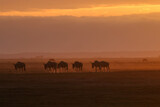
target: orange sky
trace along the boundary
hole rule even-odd
[[[0,53],[8,53],[31,52],[93,52],[116,51],[132,51],[155,50],[160,50],[160,1],[158,0],[83,0],[79,1],[75,0],[0,0]]]
[[[88,16],[121,16],[125,15],[140,14],[144,14],[160,12],[160,5],[142,4],[133,5],[129,4],[131,5],[125,5],[107,6],[102,6],[86,8],[68,9],[36,9],[21,11],[17,10],[3,11],[0,12],[0,16],[44,16],[73,16],[77,17]]]
[[[0,0],[0,10],[4,11],[11,10],[23,10],[36,9],[66,9],[81,8],[85,8],[96,7],[100,5],[108,5],[106,6],[114,5],[112,6],[119,5],[131,5],[136,4],[134,5],[141,4],[151,4],[149,5],[156,4],[156,5],[160,4],[160,1],[158,0]]]
[[[141,14],[152,13],[156,12],[160,12],[160,1],[158,0],[112,0],[79,0],[81,1],[73,0],[0,0],[0,16],[67,16],[76,16],[80,17],[81,16],[120,16],[124,15]]]

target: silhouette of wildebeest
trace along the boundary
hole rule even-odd
[[[101,70],[101,66],[99,61],[95,61],[93,63],[91,63],[92,64],[92,69],[94,69],[94,67],[97,73],[97,70],[99,69],[99,70]],[[98,69],[97,68],[98,68]]]
[[[103,69],[105,73],[105,70],[106,68],[108,73],[110,71],[110,67],[109,64],[110,66],[109,62],[101,61],[100,63],[101,69]]]
[[[16,62],[18,63],[14,64],[16,72],[17,70],[26,71],[26,67],[25,63],[21,62]]]
[[[68,72],[68,63],[67,63],[63,61],[61,61],[58,65],[59,71],[60,69]]]
[[[75,69],[79,71],[82,71],[83,65],[83,63],[77,61],[72,64],[73,71]]]
[[[45,64],[44,65],[45,70],[49,69],[47,70],[51,71],[53,71],[51,70],[55,71],[56,74],[57,72],[57,65],[59,65],[55,62],[49,61]]]
[[[96,71],[97,73],[97,70],[99,69],[101,71],[103,68],[105,72],[105,69],[107,69],[107,71],[109,72],[110,69],[110,67],[108,62],[102,61],[100,63],[99,61],[95,61],[94,63],[92,63],[92,68],[95,68]],[[97,69],[97,68],[99,68]]]

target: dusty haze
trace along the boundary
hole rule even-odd
[[[0,53],[4,54],[15,53],[29,52],[56,53],[63,53],[86,52],[104,52],[141,51],[156,51],[160,50],[160,30],[159,32],[160,24],[160,2],[157,0],[152,1],[140,0],[128,1],[124,0],[120,1],[106,0],[95,1],[87,0],[83,0],[80,2],[75,2],[72,0],[67,1],[63,0],[54,0],[56,1],[48,0],[27,0],[29,1],[21,0],[17,0],[11,1],[5,0],[1,0],[0,3]]]

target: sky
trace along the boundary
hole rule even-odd
[[[79,1],[75,0],[0,0],[0,53],[10,53],[33,52],[90,52],[125,51],[133,51],[160,50],[160,1],[158,0],[96,0],[83,0]]]

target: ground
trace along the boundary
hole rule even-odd
[[[0,74],[0,107],[89,107],[87,106],[94,107],[160,107],[160,71],[158,68],[159,62],[139,62],[133,61],[128,63],[124,61],[120,62],[112,62],[112,67],[111,72],[102,72],[94,73],[91,69],[87,71],[87,67],[83,70],[85,71],[80,73],[74,72],[53,74],[43,71],[45,70],[38,69],[38,64],[36,67],[36,63],[33,64],[36,69],[30,66],[32,68],[25,72],[16,72],[11,69],[7,69],[5,61],[1,63],[1,71],[4,70]],[[35,71],[40,70],[41,72]]]

